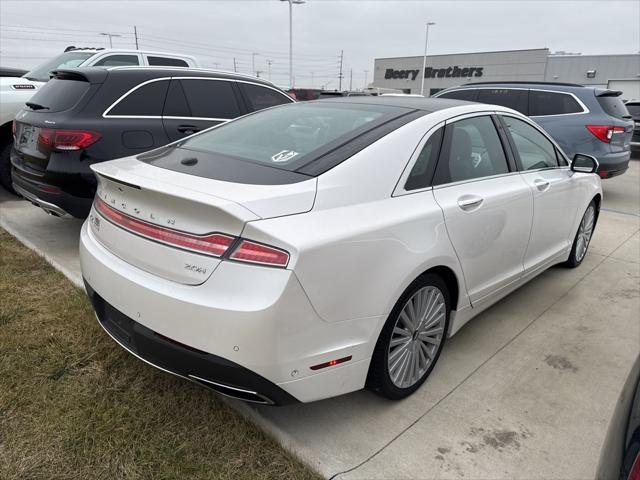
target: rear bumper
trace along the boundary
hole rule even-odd
[[[257,374],[239,365],[218,356],[183,345],[157,333],[128,317],[108,303],[93,290],[85,280],[85,287],[94,307],[98,321],[104,330],[122,347],[137,357],[157,368],[195,382],[224,395],[250,402],[271,405],[281,405],[295,403],[296,399],[276,385]]]
[[[602,178],[611,178],[623,174],[628,168],[629,162],[631,155],[631,151],[629,150],[623,152],[599,155],[597,157],[599,164],[598,172]]]
[[[245,265],[234,262],[221,262],[208,280],[200,285],[185,285],[158,277],[133,266],[109,252],[95,237],[87,220],[81,229],[80,256],[82,271],[99,318],[105,330],[126,349],[154,366],[205,385],[226,395],[250,401],[263,397],[276,404],[287,403],[294,400],[309,402],[350,392],[364,387],[371,355],[384,318],[372,317],[333,323],[325,322],[317,316],[293,272],[289,270]],[[109,317],[121,320],[133,338],[128,342],[122,340]],[[309,367],[352,355],[352,361],[315,371]]]

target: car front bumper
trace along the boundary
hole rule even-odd
[[[313,309],[294,273],[289,270],[255,266],[223,261],[207,281],[200,285],[185,285],[158,277],[128,264],[108,251],[92,234],[88,221],[81,230],[80,253],[82,273],[101,325],[125,349],[154,366],[199,383],[233,398],[270,404],[283,404],[295,401],[309,402],[350,392],[364,387],[371,355],[384,319],[378,317],[331,323],[321,320]],[[349,356],[348,362],[318,370],[310,367]]]

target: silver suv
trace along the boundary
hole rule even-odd
[[[556,83],[502,82],[480,82],[447,89],[437,93],[435,97],[465,100],[504,106],[512,108],[530,117],[540,125],[557,141],[569,158],[578,152],[592,155],[597,158],[600,165],[598,171],[601,178],[610,178],[623,173],[627,170],[631,152],[630,145],[634,127],[634,123],[620,96],[622,92],[573,84]]]

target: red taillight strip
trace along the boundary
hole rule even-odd
[[[269,266],[286,267],[289,260],[289,256],[288,252],[277,248],[243,239],[238,246],[234,250],[229,257],[231,260],[235,260]]]
[[[235,240],[235,237],[217,233],[202,235],[195,235],[170,229],[149,223],[135,218],[114,209],[97,196],[95,202],[95,206],[98,212],[105,218],[121,228],[168,245],[214,256],[219,257],[223,255]]]

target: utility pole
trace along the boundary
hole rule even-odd
[[[121,35],[117,34],[106,33],[102,32],[104,33],[99,33],[99,35],[104,36],[108,36],[109,38],[109,42],[110,48],[113,48],[112,42],[112,38],[115,37],[121,37]]]
[[[237,68],[236,57],[233,57],[233,64],[234,72],[237,72]]]
[[[364,89],[368,88],[367,87],[367,82],[368,72],[369,72],[368,70],[364,70],[365,76]]]
[[[134,34],[136,50],[139,49],[138,37],[137,32],[137,26],[134,25]]]
[[[352,88],[353,76],[353,70],[354,69],[350,68],[350,77],[349,86],[349,90],[352,91],[353,87]]]
[[[269,59],[266,62],[268,66],[268,80],[271,81],[271,66],[273,62],[273,60]]]
[[[343,50],[341,50],[340,56],[339,83],[339,91],[342,91],[342,87],[343,69]]]
[[[260,78],[260,74],[264,72],[263,71],[257,70],[256,73],[257,78]]]

